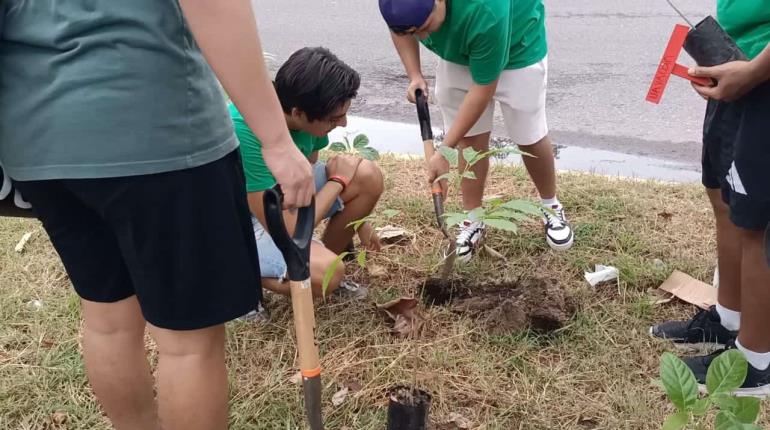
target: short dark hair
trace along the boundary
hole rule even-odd
[[[309,48],[305,47],[295,52],[279,69],[275,78],[275,88],[283,110],[287,114],[291,112],[292,108],[296,108],[305,113],[310,122],[328,117],[334,110],[356,96],[360,85],[360,76],[355,70],[340,60],[326,48],[321,47]]]

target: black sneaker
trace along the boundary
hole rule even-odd
[[[663,323],[650,328],[650,334],[655,337],[670,340],[676,343],[697,345],[698,344],[714,344],[722,346],[734,341],[738,333],[737,331],[731,331],[722,326],[720,317],[714,305],[707,310],[700,310],[690,321],[672,321]]]
[[[770,396],[770,368],[763,370],[756,369],[749,362],[746,379],[741,387],[733,392],[732,394],[739,397],[744,396],[763,398]],[[704,393],[708,390],[705,385],[709,366],[721,354],[731,349],[735,349],[735,344],[732,340],[722,349],[707,355],[684,358],[683,360],[693,372],[699,384],[700,391]]]

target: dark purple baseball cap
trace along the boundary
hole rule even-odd
[[[427,20],[434,8],[435,0],[379,0],[379,5],[381,13],[388,26],[395,32],[403,32],[413,27],[420,28]]]

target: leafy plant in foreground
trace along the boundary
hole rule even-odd
[[[708,394],[703,397],[699,396],[698,384],[692,370],[679,358],[668,352],[661,355],[660,380],[669,399],[678,411],[668,417],[663,425],[662,430],[705,429],[710,412],[716,408],[715,430],[762,430],[755,424],[760,411],[760,399],[752,397],[735,397],[731,393],[742,385],[746,377],[748,365],[742,353],[734,349],[720,354],[709,366],[706,382]]]

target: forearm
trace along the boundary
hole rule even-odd
[[[770,44],[751,62],[754,71],[754,75],[757,82],[759,84],[770,80]]]
[[[324,218],[342,192],[342,185],[333,181],[329,181],[319,190],[317,192],[315,196],[315,225],[318,225]]]
[[[419,43],[413,37],[401,36],[391,33],[391,36],[395,47],[404,66],[408,77],[412,80],[422,78],[420,58]]]
[[[471,129],[478,121],[492,100],[497,86],[497,81],[487,85],[481,85],[473,84],[460,106],[458,114],[450,129],[445,136],[443,143],[444,146],[454,147],[458,145],[460,141]]]
[[[281,108],[267,71],[250,0],[231,0],[227,1],[207,0],[180,0],[180,4],[192,32],[205,57],[230,97],[237,107],[249,126],[265,147],[291,142]]]

